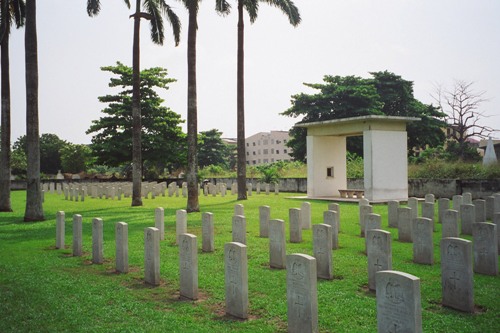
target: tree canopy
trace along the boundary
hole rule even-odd
[[[185,136],[180,126],[183,121],[179,115],[163,105],[164,101],[154,89],[168,89],[168,85],[177,80],[167,77],[167,70],[159,67],[141,70],[141,93],[142,151],[143,163],[153,164],[160,168],[167,168],[171,170],[185,164],[186,156],[185,150],[186,144]],[[132,70],[133,69],[118,62],[116,66],[101,67],[101,70],[109,72],[117,76],[110,79],[109,87],[120,87],[125,89],[114,95],[105,95],[98,98],[100,102],[109,104],[101,111],[106,115],[94,121],[86,133],[93,134],[91,146],[93,153],[97,158],[97,162],[111,166],[118,166],[132,161]]]
[[[304,123],[344,118],[371,115],[381,115],[415,117],[421,118],[420,122],[411,123],[407,125],[409,149],[442,144],[444,140],[444,135],[442,128],[445,124],[443,120],[445,116],[439,109],[431,105],[426,105],[414,98],[413,93],[413,82],[405,80],[393,73],[387,71],[370,73],[372,78],[363,78],[355,76],[332,76],[328,75],[323,78],[323,83],[315,84],[303,83],[307,86],[320,91],[314,94],[301,93],[292,96],[292,106],[281,114],[292,117],[302,117],[300,123]],[[293,149],[292,157],[296,160],[305,161],[306,155],[306,139],[307,130],[303,128],[293,127],[290,132],[292,138],[287,145]]]
[[[45,133],[40,136],[40,172],[47,174],[55,174],[62,169],[61,152],[60,154],[61,149],[68,145],[68,142],[59,138],[56,134]],[[13,145],[13,152],[22,151],[22,153],[18,152],[16,153],[17,158],[27,155],[27,143],[26,136],[24,135],[19,137]]]
[[[198,162],[200,167],[204,167],[210,165],[216,165],[221,166],[225,168],[229,167],[230,152],[231,148],[227,147],[221,138],[222,133],[216,129],[212,129],[208,131],[203,131],[199,133],[198,152]]]

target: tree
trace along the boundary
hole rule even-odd
[[[247,200],[246,187],[246,165],[245,142],[244,100],[244,10],[248,13],[251,24],[257,19],[259,3],[266,3],[279,9],[288,17],[289,21],[294,27],[300,23],[301,19],[298,9],[291,0],[237,0],[238,14],[237,55],[237,172],[238,194],[238,200]],[[224,13],[229,13],[230,7],[226,0],[216,0],[216,8],[225,9]]]
[[[60,151],[63,169],[65,172],[74,173],[78,173],[84,171],[86,171],[88,167],[92,160],[92,152],[90,148],[86,145],[80,144],[67,144]]]
[[[473,82],[468,82],[457,80],[451,89],[445,89],[441,87],[437,87],[436,97],[434,96],[440,107],[447,115],[447,121],[449,128],[448,134],[449,138],[456,142],[458,146],[451,144],[454,148],[453,149],[461,159],[466,159],[471,149],[469,142],[471,138],[476,137],[485,138],[495,130],[489,126],[483,125],[481,123],[483,119],[488,117],[484,111],[480,110],[481,104],[487,100],[483,97],[485,93],[484,91],[477,92],[472,89]]]
[[[25,49],[26,79],[26,120],[27,154],[27,194],[24,221],[39,221],[44,220],[41,185],[40,180],[40,153],[38,105],[38,67],[37,44],[36,13],[36,0],[26,0],[26,7]]]
[[[40,137],[40,172],[47,174],[55,174],[62,169],[61,156],[60,150],[69,143],[59,138],[57,135],[44,133]],[[20,136],[13,145],[13,149],[16,150],[21,149],[27,155],[27,141],[26,136]]]
[[[322,84],[304,84],[309,87],[320,91],[315,94],[307,94],[303,93],[292,96],[292,107],[281,114],[288,116],[295,117],[303,116],[301,123],[370,115],[379,115],[417,117],[422,121],[407,125],[408,137],[408,148],[428,146],[435,146],[441,144],[444,140],[444,135],[442,131],[444,114],[432,105],[426,105],[413,98],[413,83],[403,79],[399,76],[386,71],[369,73],[374,77],[368,79],[352,76],[325,76]],[[289,134],[294,138],[286,144],[293,149],[292,157],[296,160],[305,161],[306,157],[306,141],[307,129],[293,127]],[[358,153],[360,149],[359,142],[353,141],[347,150]]]
[[[132,132],[133,140],[132,152],[133,158],[132,164],[133,168],[132,176],[133,180],[132,201],[132,206],[142,206],[141,188],[142,178],[141,134],[142,130],[141,118],[140,73],[140,23],[141,18],[149,20],[150,24],[151,39],[154,43],[162,45],[164,40],[164,31],[162,13],[171,24],[176,46],[179,44],[181,24],[177,16],[165,2],[164,0],[136,0],[136,4],[135,13],[130,16],[134,19],[133,52],[133,87],[132,108],[133,128]],[[88,0],[87,5],[87,11],[90,16],[97,15],[100,10],[100,0]],[[141,3],[144,8],[147,12],[141,12]],[[130,7],[129,0],[125,0],[125,3]]]
[[[199,167],[205,167],[209,165],[214,165],[221,166],[225,168],[229,167],[229,163],[230,153],[229,149],[226,145],[221,138],[222,133],[215,129],[213,129],[208,131],[200,132],[199,138],[198,153],[198,159]]]
[[[160,168],[166,167],[171,170],[185,164],[185,136],[180,126],[182,122],[180,116],[161,104],[165,101],[158,96],[155,89],[168,89],[168,85],[176,80],[167,77],[167,69],[157,67],[143,70],[141,74],[141,116],[143,144],[141,154],[144,160],[156,165]],[[103,71],[111,72],[119,77],[111,78],[109,87],[123,87],[124,90],[114,95],[99,96],[99,101],[109,105],[101,111],[106,115],[98,120],[94,120],[86,133],[93,134],[91,148],[97,159],[97,163],[115,166],[132,162],[132,120],[133,69],[118,62],[116,66],[101,67]]]
[[[11,164],[11,138],[11,124],[10,81],[10,71],[9,40],[11,27],[13,22],[19,28],[24,25],[25,13],[25,4],[23,0],[0,0],[0,30],[1,84],[1,125],[2,130],[0,136],[1,140],[0,147],[0,211],[8,212],[12,210],[11,205],[10,194],[11,180],[10,182]]]

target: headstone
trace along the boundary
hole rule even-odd
[[[380,229],[371,229],[366,232],[367,246],[368,268],[368,286],[370,290],[375,290],[376,286],[376,280],[375,278],[376,272],[384,270],[392,270],[392,258],[391,237],[391,233]]]
[[[325,211],[323,214],[323,223],[331,226],[332,242],[332,249],[337,249],[339,248],[338,239],[339,228],[338,223],[338,212],[334,211]]]
[[[369,200],[364,198],[360,199],[359,200],[358,205],[361,206],[365,206],[370,204]]]
[[[496,224],[484,222],[473,223],[472,229],[473,237],[474,272],[481,274],[494,276],[498,275],[498,251],[497,228]]]
[[[475,206],[475,216],[476,218],[474,222],[486,222],[486,201],[481,199],[477,199],[473,201],[473,205]]]
[[[287,307],[288,329],[288,333],[307,333],[318,332],[318,312],[317,289],[317,267],[315,258],[304,254],[292,254],[287,256]]]
[[[270,267],[273,268],[282,269],[286,268],[286,250],[285,229],[285,225],[283,220],[269,220],[269,240],[270,262]]]
[[[249,306],[248,295],[248,268],[247,249],[246,245],[236,242],[225,243],[224,250],[225,274],[225,295],[226,313],[235,317],[243,319],[248,318],[248,310]]]
[[[82,237],[82,216],[76,213],[73,217],[73,246],[72,244],[73,250],[73,256],[80,256],[83,254],[82,245],[83,244]]]
[[[164,208],[160,207],[157,207],[155,210],[155,227],[159,230],[160,236],[160,241],[165,239],[164,224]]]
[[[487,196],[485,200],[486,202],[486,213],[485,211],[486,216],[486,220],[492,221],[493,220],[494,208],[494,196]]]
[[[237,183],[232,183],[231,188],[231,193],[232,195],[236,195],[238,191],[237,187]]]
[[[498,254],[500,254],[500,211],[499,213],[495,213],[493,216],[493,222],[497,227],[497,232],[498,250]]]
[[[159,230],[153,227],[145,228],[145,242],[145,250],[144,265],[145,282],[151,285],[155,285],[156,286],[160,284],[160,239]]]
[[[180,235],[179,248],[180,286],[180,296],[187,299],[196,300],[198,299],[198,268],[197,245],[197,239],[195,235],[185,233]]]
[[[449,209],[450,210],[446,210],[443,216],[442,231],[442,238],[450,237],[454,237],[458,238],[460,234],[459,230],[459,226],[458,219],[459,215],[458,211]]]
[[[176,244],[180,243],[179,242],[179,236],[184,233],[187,233],[187,211],[185,210],[177,210],[176,213]]]
[[[215,250],[214,241],[214,227],[213,214],[209,212],[206,212],[202,214],[202,251],[205,252],[212,252]]]
[[[65,245],[65,215],[64,211],[58,211],[56,214],[56,248],[59,249],[64,249]]]
[[[103,255],[103,220],[100,218],[94,218],[92,221],[92,262],[95,264],[101,264],[104,262]]]
[[[302,227],[301,210],[297,208],[293,208],[289,209],[289,218],[290,242],[292,243],[298,243],[302,242]]]
[[[408,197],[408,208],[409,206],[412,210],[411,211],[411,218],[413,219],[418,217],[418,198],[414,197],[410,197],[409,199]]]
[[[475,213],[475,206],[471,204],[463,204],[462,203],[460,212],[461,222],[461,234],[470,235],[472,235],[472,223],[476,222]]]
[[[247,190],[248,196],[252,196],[253,187],[252,183],[248,183],[247,186]]]
[[[399,201],[393,200],[392,200],[388,202],[388,226],[393,228],[397,228],[398,226],[398,215]]]
[[[330,211],[334,211],[338,214],[335,214],[336,222],[336,223],[338,227],[338,230],[339,234],[341,230],[340,221],[340,205],[337,203],[330,203],[328,206],[328,210]]]
[[[279,184],[277,183],[274,184],[274,189],[275,195],[279,195]]]
[[[498,193],[497,193],[493,195],[494,199],[494,213],[500,213],[500,194]]]
[[[433,194],[426,194],[425,197],[425,202],[430,203],[435,203],[435,195]]]
[[[422,203],[422,217],[427,218],[431,220],[432,228],[433,231],[436,231],[436,227],[434,218],[435,204],[433,203],[426,202]],[[441,224],[443,218],[441,214]],[[444,214],[444,212],[440,213],[443,214]]]
[[[359,206],[359,210],[360,222],[359,220],[360,226],[360,233],[361,237],[365,237],[366,221],[366,215],[373,213],[373,206],[369,205],[361,205],[363,206]]]
[[[377,214],[372,213],[364,215],[365,222],[364,220],[365,230],[365,235],[368,230],[378,229],[382,229],[381,222],[381,216],[378,214]],[[365,237],[365,252],[367,252],[367,243],[369,242],[368,238]]]
[[[270,207],[268,206],[260,206],[259,209],[259,236],[263,238],[267,238],[269,234],[269,229],[270,211]]]
[[[408,207],[399,207],[398,210],[398,240],[402,242],[412,242],[412,212],[411,214],[412,209]]]
[[[463,197],[460,195],[454,195],[452,198],[452,209],[458,211],[460,211],[460,206],[462,205],[463,201]]]
[[[417,218],[412,221],[413,225],[413,237],[413,260],[415,263],[432,265],[434,261],[433,256],[434,252],[433,247],[433,224],[432,220],[428,218],[423,217],[421,218]]]
[[[269,195],[270,189],[270,184],[266,183],[265,186],[265,191],[266,195]]]
[[[240,215],[236,215],[232,217],[232,241],[234,242],[238,242],[246,245],[246,220],[244,216]]]
[[[474,312],[473,277],[472,254],[472,242],[470,241],[458,238],[443,238],[440,245],[441,259],[442,302],[443,306],[450,307],[462,311],[471,313]]]
[[[256,185],[256,194],[260,194],[261,189],[261,185],[262,184],[258,183]]]
[[[376,273],[376,293],[377,315],[377,322],[378,332],[398,332],[419,333],[423,332],[422,325],[420,279],[412,275],[397,271],[388,270],[384,271],[380,271]]]
[[[241,204],[236,204],[234,207],[234,215],[239,215],[243,216],[245,215],[244,212],[244,206]]]
[[[128,258],[128,224],[124,222],[118,222],[115,226],[115,231],[116,253],[116,271],[122,273],[128,273],[129,269]]]
[[[332,245],[331,226],[324,224],[316,224],[312,226],[313,232],[313,252],[316,259],[317,265],[317,277],[323,279],[333,279]]]
[[[301,223],[302,229],[311,229],[312,224],[311,219],[311,204],[308,202],[303,202],[301,206]]]
[[[465,192],[467,193],[462,193],[462,204],[472,204],[472,194],[469,192]]]

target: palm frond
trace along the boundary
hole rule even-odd
[[[87,0],[87,12],[90,17],[96,16],[100,11],[101,7],[100,2],[100,0]]]
[[[265,3],[278,8],[285,14],[286,14],[289,19],[290,25],[291,23],[294,27],[298,25],[301,21],[301,17],[298,8],[297,8],[292,0],[258,0]]]
[[[223,16],[229,14],[231,9],[231,7],[229,3],[225,0],[216,0],[216,9],[215,7],[216,12]]]
[[[252,23],[254,23],[257,18],[258,14],[258,7],[259,5],[258,0],[237,0],[239,1],[243,1],[243,5],[249,16],[251,24]]]
[[[11,13],[17,28],[19,28],[24,25],[25,15],[25,1],[23,0],[12,0],[11,3]]]
[[[170,23],[174,38],[175,44],[177,46],[178,46],[180,41],[181,23],[178,17],[172,9],[168,4],[166,4],[164,0],[158,0],[158,2],[160,9],[164,14],[165,15],[168,22]]]
[[[157,1],[159,0],[143,0],[143,6],[148,14],[151,15],[150,24],[150,31],[151,39],[154,43],[162,45],[164,40],[164,34],[163,19],[160,12],[159,3],[164,1],[163,0]]]

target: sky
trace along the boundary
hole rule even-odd
[[[294,29],[279,9],[260,4],[258,20],[250,25],[247,15],[245,26],[245,115],[246,137],[265,131],[290,129],[299,119],[279,115],[291,106],[291,96],[302,92],[315,93],[302,83],[320,83],[325,75],[354,75],[367,78],[370,72],[388,70],[414,83],[414,94],[417,99],[428,104],[433,103],[437,84],[452,89],[455,79],[473,83],[472,90],[484,93],[487,100],[479,108],[488,115],[481,123],[500,130],[500,0],[294,0],[302,16],[302,23]],[[40,133],[52,133],[69,142],[86,144],[91,142],[91,136],[85,134],[92,121],[100,118],[106,105],[98,101],[96,97],[120,91],[107,86],[111,75],[99,69],[103,66],[115,65],[117,60],[131,67],[132,53],[133,20],[128,18],[132,11],[120,0],[101,0],[101,14],[90,19],[86,12],[86,0],[45,0],[37,2]],[[200,7],[198,23],[198,130],[205,131],[215,128],[223,132],[223,137],[236,138],[236,75],[237,19],[236,0],[230,1],[234,10],[224,18],[215,12],[215,1],[203,0]],[[141,44],[141,68],[163,67],[168,69],[169,76],[176,79],[168,91],[160,93],[166,105],[186,119],[187,111],[187,12],[179,1],[166,0],[180,17],[183,27],[180,46],[175,47],[170,27],[166,25],[164,46],[157,46],[150,41],[148,23],[142,23]],[[24,29],[11,33],[11,53],[12,142],[25,133]]]

